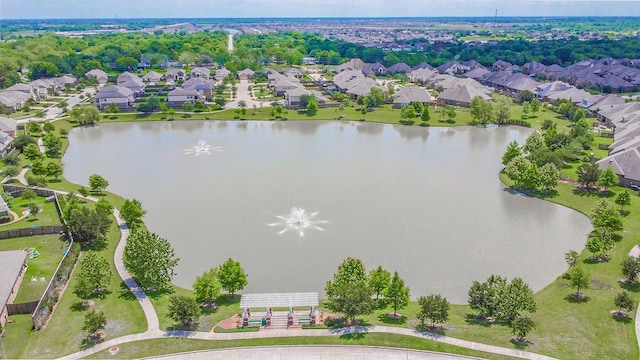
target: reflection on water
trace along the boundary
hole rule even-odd
[[[250,277],[246,292],[321,291],[345,257],[352,256],[362,259],[369,269],[379,266],[401,274],[415,297],[439,292],[455,303],[464,303],[471,281],[483,280],[493,273],[509,277],[519,276],[539,290],[565,270],[564,252],[582,248],[590,227],[588,219],[577,212],[553,204],[507,192],[498,179],[501,156],[510,140],[524,141],[531,130],[514,127],[487,129],[466,127],[446,128],[422,128],[352,122],[255,122],[192,121],[104,124],[91,128],[73,129],[70,134],[71,147],[65,157],[65,175],[70,181],[86,185],[89,174],[99,173],[111,183],[108,189],[123,196],[141,200],[148,212],[145,221],[148,227],[170,241],[181,259],[175,283],[190,288],[196,276],[231,257],[241,262]],[[308,227],[301,238],[298,231],[287,231],[269,226],[293,206],[321,213],[322,231]],[[184,156],[183,151],[201,140],[225,150],[213,156]]]

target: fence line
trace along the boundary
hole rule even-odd
[[[13,304],[7,304],[7,308],[8,316],[19,314],[32,314],[35,310],[36,309],[39,302],[40,301],[32,301],[32,302]]]
[[[54,233],[64,232],[69,240],[69,245],[55,271],[47,287],[39,300],[32,313],[32,319],[34,327],[37,331],[43,329],[52,314],[53,310],[59,299],[59,293],[66,285],[69,279],[72,270],[80,254],[80,246],[74,242],[73,236],[68,229],[66,220],[64,216],[56,192],[47,189],[33,188],[38,196],[53,197],[57,211],[63,226],[40,227],[26,230],[33,231],[45,228],[51,228],[50,230],[58,230]],[[3,185],[4,191],[14,195],[20,196],[27,188],[10,185]],[[35,232],[29,234],[34,236]]]

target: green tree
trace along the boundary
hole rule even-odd
[[[527,176],[526,171],[533,165],[528,159],[523,156],[517,156],[510,161],[507,165],[504,171],[505,175],[514,183],[514,187],[519,188],[525,187],[525,184],[527,180]]]
[[[622,268],[622,273],[626,278],[628,283],[632,283],[638,280],[638,276],[640,273],[640,258],[632,256],[628,256],[621,264]]]
[[[21,193],[20,197],[24,200],[28,202],[35,200],[37,197],[37,195],[35,191],[31,189],[26,189]]]
[[[575,266],[569,270],[569,278],[571,287],[576,288],[575,298],[581,298],[580,291],[581,288],[584,289],[588,288],[589,283],[589,279],[588,274],[581,268],[583,267]]]
[[[510,101],[504,98],[501,98],[496,104],[496,106],[495,117],[498,124],[503,124],[509,120],[511,116],[510,111]]]
[[[95,106],[91,105],[82,105],[74,107],[70,114],[71,119],[76,122],[80,125],[93,125],[99,122],[100,118],[100,112]]]
[[[199,303],[205,302],[211,305],[220,294],[222,286],[218,278],[218,268],[211,268],[200,276],[197,276],[195,281],[193,285],[196,301],[201,302]]]
[[[530,107],[534,117],[536,117],[537,112],[539,111],[541,106],[540,101],[536,98],[534,98],[534,99],[530,101]]]
[[[101,198],[96,202],[95,207],[96,211],[100,212],[104,214],[111,214],[113,207],[111,203],[107,200],[103,198]]]
[[[89,185],[92,191],[101,194],[103,193],[101,192],[109,186],[109,182],[101,176],[97,174],[92,174],[89,178]]]
[[[90,336],[95,336],[99,332],[104,330],[107,322],[105,314],[101,311],[96,311],[95,309],[85,315],[84,322],[82,329],[84,331]]]
[[[428,122],[430,119],[429,107],[424,107],[424,109],[421,114],[420,117],[423,122]]]
[[[175,256],[174,250],[169,242],[165,239],[160,237],[156,234],[141,228],[134,228],[127,239],[123,255],[123,261],[126,268],[131,274],[134,279],[144,288],[151,289],[163,289],[169,286],[170,282],[174,275],[174,269],[180,259]]]
[[[524,153],[530,154],[538,150],[546,147],[543,139],[541,134],[537,131],[535,131],[528,137],[522,149]]]
[[[315,97],[316,96],[311,96],[306,106],[307,114],[310,115],[314,115],[317,113],[318,109],[318,103]]]
[[[372,298],[373,292],[368,282],[368,279],[364,265],[361,260],[353,258],[348,258],[338,267],[338,271],[333,276],[333,280],[326,282],[325,291],[327,295],[327,307],[331,310],[343,314],[349,321],[354,321],[357,316],[362,315],[369,314],[375,309],[375,300]]]
[[[80,298],[85,300],[97,294],[97,295],[104,296],[105,292],[109,285],[113,274],[110,268],[109,262],[103,257],[98,255],[93,251],[88,251],[84,253],[79,265],[79,270],[76,275],[77,279],[74,288],[74,293]]]
[[[616,204],[621,206],[620,211],[623,211],[624,206],[627,206],[631,204],[631,197],[629,192],[626,189],[622,192],[618,193],[615,199]]]
[[[526,102],[522,103],[522,111],[521,118],[523,119],[527,119],[529,115],[530,109],[530,104],[529,102]]]
[[[494,118],[494,114],[493,105],[489,102],[480,97],[476,97],[472,99],[470,106],[470,113],[472,118],[475,123],[479,123],[484,126],[488,123],[492,123]]]
[[[560,173],[556,166],[552,163],[547,163],[540,168],[540,189],[546,192],[555,189],[559,181]]]
[[[456,111],[455,107],[451,106],[447,106],[445,110],[447,119],[452,120],[454,120],[457,115],[457,111]]]
[[[132,227],[139,225],[147,211],[143,207],[140,201],[136,199],[126,199],[120,209],[120,214],[122,218],[126,223]]]
[[[620,214],[607,199],[601,199],[595,204],[590,215],[594,228],[605,228],[613,232],[622,231],[623,227],[622,218]]]
[[[20,134],[15,139],[12,143],[15,149],[19,150],[22,154],[24,151],[29,144],[32,144],[37,145],[37,140],[31,136],[30,135]],[[18,163],[13,164],[18,166]],[[13,155],[17,157],[17,154]],[[6,163],[6,159],[4,159],[5,161]],[[19,158],[18,161],[19,163]]]
[[[443,297],[439,294],[432,295],[426,296],[422,296],[418,299],[419,309],[417,317],[421,322],[421,325],[424,326],[425,320],[430,320],[432,327],[435,327],[435,324],[443,323],[448,320],[450,305],[446,298]]]
[[[36,121],[30,120],[27,124],[27,131],[30,137],[31,136],[35,136],[39,137],[42,133],[42,124]]]
[[[593,162],[587,162],[580,165],[576,170],[578,178],[578,182],[585,188],[590,189],[593,184],[596,183],[599,178],[600,174],[600,170],[598,169],[598,165]]]
[[[635,306],[635,302],[631,296],[626,290],[622,290],[621,292],[616,295],[614,299],[614,304],[618,309],[617,316],[624,316],[623,310],[628,311],[632,311]]]
[[[482,283],[474,281],[468,293],[469,297],[469,305],[471,309],[478,312],[479,316],[486,317],[491,317],[498,314],[500,302],[500,295],[506,287],[507,285],[506,279],[495,275],[491,275],[486,282]]]
[[[53,63],[49,61],[35,61],[30,66],[30,72],[29,76],[31,80],[34,80],[42,78],[49,78],[54,77],[59,75],[59,70],[57,66]]]
[[[87,246],[92,246],[101,243],[105,241],[112,222],[108,214],[104,214],[86,206],[76,207],[74,203],[69,203],[65,213],[68,227],[73,235],[75,240]]]
[[[26,146],[23,151],[23,153],[24,157],[31,161],[34,161],[42,158],[43,154],[41,153],[39,148],[37,144],[32,143],[27,145]]]
[[[394,316],[397,316],[397,310],[405,308],[409,304],[410,296],[410,289],[406,287],[403,279],[398,276],[397,270],[392,277],[390,285],[385,289],[384,293],[385,297],[385,301],[393,308],[394,312]]]
[[[369,98],[374,101],[370,101],[369,107],[376,107],[381,105],[385,103],[386,99],[386,96],[383,90],[377,87],[372,87],[370,91]]]
[[[530,165],[524,172],[522,178],[522,186],[527,189],[536,190],[540,187],[541,179],[540,171],[535,163],[530,163]]]
[[[47,133],[52,133],[56,129],[54,124],[49,121],[45,121],[43,124],[43,128],[46,134]]]
[[[38,160],[35,160],[31,166],[31,173],[34,175],[38,175],[38,176],[46,174],[46,167],[42,161]]]
[[[56,180],[58,180],[58,178],[63,172],[63,168],[61,164],[57,162],[53,161],[47,163],[46,168],[46,175],[52,177]]]
[[[85,197],[89,196],[89,191],[85,188],[87,187],[81,186],[78,190],[78,192],[81,196],[87,198]]]
[[[369,284],[378,301],[379,297],[383,292],[391,283],[391,275],[389,271],[379,266],[375,269],[369,272]]]
[[[11,178],[15,177],[15,176],[19,175],[21,169],[16,166],[10,165],[5,167],[3,173],[6,177]]]
[[[47,182],[46,177],[42,176],[35,176],[27,175],[25,178],[28,185],[28,186],[45,187],[47,186]]]
[[[401,120],[403,121],[407,121],[411,122],[416,116],[416,114],[415,110],[413,106],[408,106],[401,109]]]
[[[19,152],[12,152],[10,153],[5,155],[2,159],[5,164],[11,166],[15,166],[17,167],[20,163],[20,157],[18,153]],[[21,136],[23,135],[18,135]],[[14,142],[16,141],[15,139]]]
[[[224,263],[220,265],[217,275],[223,289],[229,293],[233,297],[237,291],[242,290],[248,284],[247,275],[239,262],[235,261],[231,258],[228,258]]]
[[[597,181],[597,185],[601,186],[605,188],[605,192],[608,191],[608,188],[617,185],[619,180],[617,174],[616,174],[611,166],[608,166],[605,170],[601,171],[600,175]]]
[[[508,321],[515,319],[521,315],[521,312],[526,311],[533,314],[537,309],[537,305],[535,301],[533,292],[530,288],[528,284],[524,282],[521,278],[514,278],[504,289],[499,300],[499,317]]]
[[[33,216],[33,217],[37,219],[37,214],[40,212],[41,208],[39,204],[34,202],[28,204],[29,214]]]
[[[194,297],[173,294],[169,297],[168,316],[173,320],[180,323],[183,326],[189,328],[193,326],[199,319],[201,312],[200,308]]]
[[[578,255],[577,251],[573,250],[569,250],[566,254],[565,252],[565,260],[569,266],[569,267],[573,267],[577,262]]]
[[[522,342],[525,340],[526,336],[531,330],[535,329],[535,322],[528,317],[524,316],[517,316],[511,323],[512,334],[516,336],[518,342]]]

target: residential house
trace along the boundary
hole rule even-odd
[[[596,115],[599,121],[616,131],[617,126],[626,127],[629,123],[634,121],[640,112],[640,103],[634,102],[611,106],[611,107],[599,111]]]
[[[413,70],[410,66],[405,63],[397,63],[387,68],[387,74],[392,75],[394,75],[400,73],[408,74]]]
[[[4,327],[6,323],[9,314],[8,313],[7,305],[13,303],[16,296],[27,267],[26,262],[27,255],[28,253],[22,250],[14,250],[0,252],[0,264],[3,264],[0,268],[0,326]]]
[[[31,99],[36,100],[37,96],[34,92],[32,87],[28,84],[19,83],[13,85],[6,89],[8,91],[16,91],[24,93],[29,95]]]
[[[10,91],[6,90],[4,91],[0,91],[0,104],[2,104],[13,111],[17,111],[21,109],[24,104],[28,101],[33,99],[32,95],[23,92],[17,91]]]
[[[287,107],[291,109],[299,108],[301,105],[301,98],[304,96],[314,96],[317,101],[319,105],[324,104],[329,101],[319,91],[313,90],[307,90],[302,87],[288,90],[285,93],[285,98],[287,103]]]
[[[429,64],[425,62],[423,62],[413,67],[412,70],[426,69],[430,70],[434,70],[434,67]]]
[[[481,82],[484,78],[486,76],[491,73],[490,71],[484,68],[482,68],[478,67],[478,68],[473,69],[463,74],[462,76],[473,79],[479,82]]]
[[[146,82],[152,84],[156,84],[162,80],[164,76],[161,74],[155,71],[150,71],[142,77],[143,82]]]
[[[351,99],[356,100],[362,96],[366,96],[370,94],[372,88],[376,87],[382,90],[385,95],[385,99],[388,95],[388,89],[377,84],[376,80],[366,77],[359,77],[353,79],[346,84],[346,88],[344,92],[349,95]]]
[[[372,64],[368,64],[363,68],[362,69],[362,73],[366,76],[370,77],[375,76],[382,76],[386,75],[387,70],[385,66],[379,63],[374,63]]]
[[[525,64],[522,67],[522,71],[523,73],[528,75],[537,76],[541,74],[546,70],[547,66],[541,63],[533,61]]]
[[[248,80],[254,77],[255,76],[255,72],[253,70],[246,68],[246,69],[239,71],[235,74],[237,75],[238,79],[243,80]],[[301,75],[300,78],[302,77]]]
[[[223,67],[216,70],[214,74],[214,78],[216,82],[222,82],[224,79],[230,75],[231,75],[231,71]]]
[[[524,91],[529,91],[533,93],[535,92],[537,88],[541,83],[522,73],[514,73],[507,79],[506,83],[500,85],[512,96],[517,96]]]
[[[637,186],[640,185],[640,146],[635,147],[610,155],[596,162],[600,170],[603,170],[610,166],[618,176],[620,186],[629,187],[633,185]]]
[[[444,106],[445,105],[449,105],[465,107],[470,107],[472,101],[475,97],[479,97],[483,99],[488,101],[493,100],[491,96],[472,86],[465,85],[451,89],[448,89],[439,94],[437,100],[438,105]]]
[[[186,78],[186,72],[185,70],[176,68],[171,68],[173,69],[168,69],[165,74],[165,81],[168,83],[172,83],[179,80],[184,81]]]
[[[302,84],[295,79],[289,78],[283,76],[282,78],[277,78],[271,86],[273,90],[275,96],[284,96],[288,91],[293,90],[299,88],[303,88]]]
[[[414,69],[408,76],[411,82],[422,84],[430,83],[431,79],[439,75],[440,75],[438,71],[432,68],[431,69],[427,68],[421,68],[419,69]]]
[[[297,79],[301,79],[305,76],[304,75],[300,70],[293,68],[289,68],[283,71],[283,75],[284,75],[288,77],[293,77]]]
[[[367,64],[362,61],[361,59],[355,58],[343,64],[339,65],[334,69],[334,73],[340,73],[347,70],[362,70]]]
[[[99,89],[96,95],[94,104],[100,109],[104,109],[114,104],[120,108],[130,108],[134,106],[135,99],[135,95],[133,91],[127,87],[115,85],[116,86],[109,86],[103,87]]]
[[[33,92],[38,99],[44,99],[50,97],[50,93],[54,93],[56,90],[56,85],[53,79],[46,79],[42,78],[44,79],[40,79],[32,81],[28,84],[31,86]]]
[[[346,70],[337,74],[333,79],[334,84],[337,89],[341,91],[347,89],[347,83],[352,80],[356,78],[364,78],[364,74],[359,70]]]
[[[191,78],[198,78],[209,79],[210,77],[210,69],[203,67],[194,67],[191,71]]]
[[[494,71],[513,71],[513,64],[510,63],[502,60],[497,60],[497,61],[493,63],[492,67]]]
[[[396,93],[393,102],[392,107],[397,109],[399,108],[403,108],[413,103],[421,103],[426,106],[432,103],[432,98],[429,92],[424,89],[420,87],[414,86],[405,86]]]
[[[63,90],[73,86],[77,84],[78,82],[77,78],[75,76],[68,74],[66,74],[59,77],[54,78],[51,80],[55,83],[54,84],[57,90]]]
[[[610,109],[615,106],[620,105],[625,103],[624,99],[618,96],[609,94],[609,95],[604,96],[600,99],[592,104],[587,108],[591,113],[597,113],[605,110]]]
[[[17,137],[17,120],[8,117],[0,116],[0,156],[3,156],[10,152],[11,148],[12,141]]]
[[[121,87],[125,87],[133,91],[136,96],[144,94],[145,86],[144,82],[141,78],[136,75],[129,72],[124,72],[117,77],[116,85]]]
[[[96,79],[99,85],[103,85],[107,83],[109,79],[108,74],[105,72],[101,70],[97,69],[92,69],[85,74],[85,77],[89,79]]]
[[[193,77],[186,81],[185,81],[182,87],[186,90],[192,89],[196,90],[207,99],[211,99],[213,95],[214,81],[206,78]]]
[[[204,102],[204,95],[199,92],[195,89],[174,89],[167,94],[167,105],[173,107],[179,107],[186,102],[194,103],[198,101],[200,102]]]
[[[459,62],[455,61],[450,61],[441,65],[436,68],[439,73],[442,74],[447,74],[452,75],[461,74],[463,71],[462,65]]]

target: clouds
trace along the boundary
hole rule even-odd
[[[225,18],[305,17],[427,17],[450,16],[493,16],[497,8],[499,16],[627,16],[640,13],[640,0],[600,1],[596,0],[409,0],[216,0],[75,0],[0,0],[0,17],[5,18],[111,18],[116,16],[120,18],[174,18],[178,17]]]

